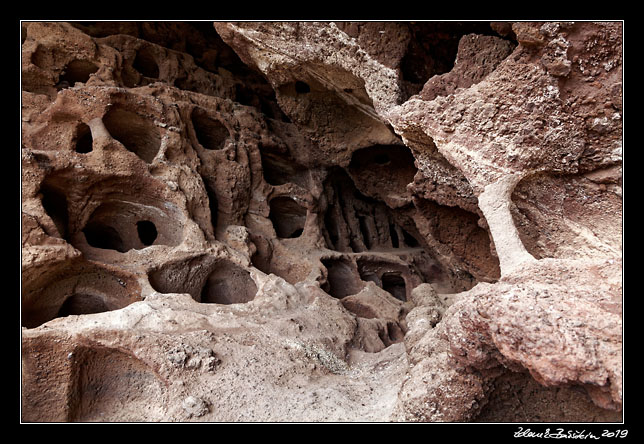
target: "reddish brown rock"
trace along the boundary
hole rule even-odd
[[[620,421],[622,405],[622,92],[622,23],[350,22],[167,22],[23,22],[22,27],[22,420],[27,422],[102,421]]]

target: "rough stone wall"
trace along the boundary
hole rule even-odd
[[[622,23],[310,22],[23,22],[22,27],[22,420],[36,421],[620,421],[622,407]]]

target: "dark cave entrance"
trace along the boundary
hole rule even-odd
[[[73,87],[78,82],[85,83],[89,80],[90,76],[98,71],[99,67],[91,61],[80,59],[75,59],[68,63],[64,68],[58,80],[57,89],[62,89],[68,87]]]
[[[137,231],[140,241],[146,246],[152,245],[156,239],[158,234],[156,227],[153,222],[146,220],[141,221],[137,222]]]
[[[431,77],[449,72],[454,67],[460,39],[467,34],[492,35],[499,36],[490,26],[490,22],[476,21],[430,21],[426,22],[415,22],[407,24],[411,37],[405,53],[400,63],[403,85],[406,92],[401,102],[406,101],[412,94],[417,94]]]
[[[301,236],[303,232],[306,219],[307,212],[305,208],[296,202],[293,198],[284,196],[278,196],[270,200],[270,212],[269,217],[272,222],[278,237],[283,239],[290,238],[297,238]]]
[[[407,301],[406,292],[406,285],[405,281],[401,275],[397,273],[384,273],[382,277],[382,288],[393,296],[397,299],[403,302]]]

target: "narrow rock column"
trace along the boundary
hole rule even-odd
[[[105,126],[102,118],[98,117],[93,119],[88,122],[95,147],[102,147],[107,144],[111,143],[113,139],[109,132]]]
[[[493,183],[486,186],[484,190],[478,197],[479,206],[486,219],[494,242],[500,265],[502,277],[510,274],[513,270],[527,262],[537,261],[525,248],[519,236],[510,211],[511,194],[515,186],[522,177],[521,173],[505,176]]]

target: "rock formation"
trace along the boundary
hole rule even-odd
[[[511,422],[622,421],[622,24],[618,22],[322,22],[22,22],[22,160],[21,417],[24,422],[145,421],[279,422],[348,421]]]

